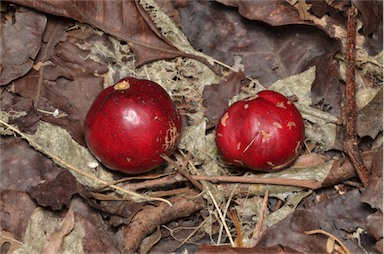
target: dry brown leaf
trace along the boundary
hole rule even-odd
[[[140,249],[139,253],[142,254],[147,254],[158,241],[160,241],[162,236],[161,233],[160,227],[156,227],[158,228],[151,234],[142,240],[139,250]]]
[[[18,241],[10,232],[3,230],[1,230],[0,242],[0,246],[3,253],[4,250],[6,253],[12,253],[16,251],[22,244],[22,242]]]

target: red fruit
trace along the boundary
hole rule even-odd
[[[86,117],[84,130],[85,140],[89,149],[97,159],[101,161],[104,165],[111,169],[131,174],[137,174],[149,171],[163,164],[162,154],[169,155],[176,150],[181,138],[181,128],[182,124],[181,119],[170,97],[162,87],[154,82],[147,80],[142,80],[134,78],[124,78],[113,86],[107,88],[98,95],[90,109]]]
[[[284,96],[274,91],[261,91],[256,96],[243,100],[239,101],[230,106],[224,113],[219,122],[216,129],[216,143],[219,151],[226,161],[235,166],[250,168],[254,170],[267,171],[279,170],[288,166],[297,158],[304,139],[304,122],[299,112],[291,101]]]

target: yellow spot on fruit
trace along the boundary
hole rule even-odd
[[[282,125],[281,124],[277,122],[273,122],[273,126],[279,129],[282,129]]]
[[[268,160],[267,164],[273,167],[274,165],[274,163],[273,163],[269,161]]]
[[[284,106],[284,101],[280,102],[279,102],[275,105],[280,108],[286,109],[285,104]]]
[[[114,85],[114,89],[117,90],[125,90],[129,88],[130,86],[129,82],[124,80],[120,82],[119,82]]]
[[[244,107],[244,109],[248,109],[249,108],[249,104],[245,104]]]
[[[229,117],[229,113],[227,111],[222,117],[220,121],[223,126],[226,127],[226,122]]]
[[[260,131],[260,132],[262,136],[262,142],[264,142],[268,141],[268,140],[271,136],[271,134],[263,130]]]
[[[292,127],[296,127],[296,123],[291,121],[289,122],[288,122],[287,126],[289,129],[290,131]]]
[[[240,150],[241,144],[241,142],[238,142],[237,145],[237,150]]]
[[[177,129],[173,121],[171,120],[169,123],[169,128],[166,132],[164,143],[162,146],[164,151],[172,150],[178,138],[180,133],[178,133]]]

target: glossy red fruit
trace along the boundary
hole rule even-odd
[[[169,155],[174,152],[180,142],[182,121],[170,97],[162,87],[154,82],[147,80],[142,80],[128,77],[121,80],[113,86],[107,88],[98,95],[90,109],[86,117],[84,129],[85,140],[89,149],[96,158],[109,168],[115,170],[131,174],[137,174],[149,171],[163,164],[162,154]]]
[[[234,166],[250,168],[254,170],[269,171],[280,170],[290,165],[298,157],[304,138],[304,123],[301,115],[292,102],[279,93],[272,91],[262,91],[255,96],[244,100],[238,101],[230,106],[223,114],[216,128],[216,143],[219,151],[225,160]]]

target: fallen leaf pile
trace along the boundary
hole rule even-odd
[[[0,207],[1,230],[0,245],[2,253],[280,253],[383,253],[383,248],[383,117],[383,7],[381,1],[312,1],[308,0],[278,1],[245,1],[227,0],[207,1],[117,0],[86,1],[10,0],[1,2],[0,75],[1,94],[0,129],[1,136]],[[167,159],[165,165],[149,173],[133,176],[111,171],[95,159],[86,147],[83,136],[84,119],[93,101],[100,91],[126,76],[148,79],[158,83],[171,95],[183,119],[183,132],[178,151]],[[280,92],[293,101],[305,120],[305,145],[295,163],[282,172],[265,173],[229,168],[219,155],[214,141],[215,127],[223,111],[235,101],[251,96],[264,89]],[[346,119],[345,90],[347,63],[347,13],[352,7],[356,11],[357,21],[355,74],[356,100],[356,130],[359,154],[369,171],[368,183],[365,187],[344,148]]]

